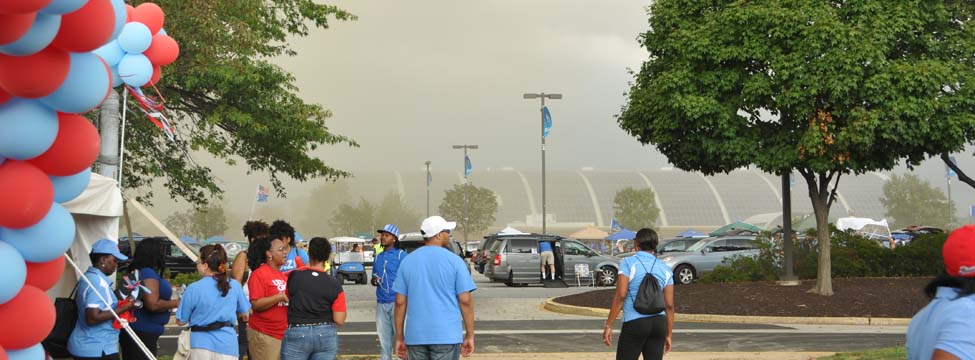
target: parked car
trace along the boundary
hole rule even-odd
[[[499,237],[498,235],[491,235],[485,237],[483,241],[480,243],[471,260],[474,265],[475,270],[482,274],[484,273],[487,262],[491,261],[489,253],[494,243]]]
[[[660,241],[656,250],[657,254],[661,254],[669,252],[680,251],[685,251],[689,247],[694,244],[703,239],[705,239],[701,237],[689,238],[680,237],[682,238],[671,238]]]
[[[705,238],[687,248],[686,251],[668,253],[659,257],[660,261],[670,266],[674,273],[674,282],[680,284],[689,284],[702,274],[711,271],[716,267],[732,257],[739,256],[757,257],[759,253],[757,241],[754,236],[730,236],[728,237]]]
[[[169,274],[168,277],[173,278],[179,274],[197,272],[196,263],[180,250],[171,240],[164,238],[162,242],[166,248],[165,251],[166,255],[165,264],[167,270]],[[131,255],[130,244],[127,237],[121,237],[119,240],[119,249],[121,253],[127,256]],[[136,243],[148,237],[142,236],[133,236],[133,239]]]
[[[422,236],[419,232],[414,232],[408,233],[402,235],[399,241],[401,249],[405,251],[409,254],[418,248],[424,245],[424,240]],[[468,257],[468,253],[464,251],[463,246],[451,236],[449,244],[445,247],[453,253],[461,257],[469,266]]]
[[[576,266],[584,264],[591,272],[579,280],[583,282],[595,282],[600,285],[611,286],[615,284],[619,268],[619,258],[598,254],[580,241],[558,236],[534,234],[497,236],[491,248],[486,254],[492,258],[486,264],[484,275],[493,280],[503,282],[509,286],[523,286],[541,283],[541,259],[538,251],[539,243],[544,241],[552,243],[555,256],[556,277],[560,279],[576,279]]]

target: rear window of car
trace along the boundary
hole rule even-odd
[[[517,253],[524,254],[537,253],[537,241],[532,239],[511,239],[507,248],[507,253]]]

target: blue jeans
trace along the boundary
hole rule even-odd
[[[376,312],[376,326],[380,344],[380,360],[392,360],[393,354],[393,350],[395,339],[395,328],[394,315],[395,303],[377,303]]]
[[[460,358],[461,344],[450,344],[446,345],[408,345],[408,360],[456,360]]]
[[[338,348],[337,328],[333,325],[318,325],[316,326],[294,327],[288,328],[282,340],[281,351],[281,360],[332,360],[336,359]]]

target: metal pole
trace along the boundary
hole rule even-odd
[[[426,217],[430,217],[430,166],[431,162],[426,160],[426,213]]]
[[[119,97],[117,92],[112,89],[101,107],[101,111],[99,121],[99,133],[101,140],[101,147],[98,159],[98,174],[114,179],[117,178],[119,161],[118,155],[119,147],[119,114],[118,110],[119,102]]]
[[[948,214],[948,227],[952,226],[953,220],[952,203],[952,199],[950,181],[950,175],[946,173],[947,196],[948,202],[947,206]]]
[[[793,267],[794,267],[793,250],[791,214],[791,170],[783,174],[781,179],[782,189],[782,193],[783,239],[783,243],[785,274],[783,280],[791,281],[795,279]]]
[[[541,139],[542,173],[542,234],[547,234],[546,203],[546,168],[545,163],[546,145],[544,133],[545,128],[544,119],[545,94],[543,91],[540,96],[541,102],[540,114],[541,122]]]
[[[123,93],[121,101],[122,106],[121,127],[121,135],[119,148],[118,176],[117,180],[120,188],[122,188],[122,181],[124,169],[123,167],[124,161],[126,128],[127,118],[127,108],[126,104],[128,92],[128,88],[123,86]]]

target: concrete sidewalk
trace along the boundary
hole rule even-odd
[[[674,352],[664,355],[664,359],[685,360],[804,360],[816,359],[820,357],[833,355],[833,352]],[[474,360],[489,359],[522,360],[600,360],[611,359],[615,357],[615,353],[611,352],[601,353],[480,353],[476,353],[470,357],[460,359],[470,359]],[[356,360],[373,359],[373,356],[344,355],[339,357],[340,360]]]

